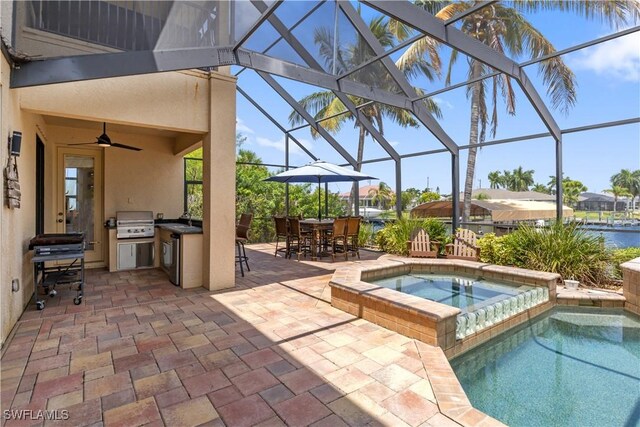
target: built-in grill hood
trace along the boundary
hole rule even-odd
[[[116,238],[129,238],[154,237],[154,226],[153,211],[118,211],[116,215],[117,233]]]

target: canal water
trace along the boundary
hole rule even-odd
[[[591,228],[595,229],[589,232],[604,237],[606,245],[615,248],[640,247],[640,226],[610,227],[585,226],[584,228]]]

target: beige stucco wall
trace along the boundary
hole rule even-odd
[[[183,157],[173,155],[174,138],[170,138],[150,135],[120,133],[111,131],[107,128],[108,133],[112,141],[141,148],[139,152],[115,148],[103,150],[104,172],[104,218],[114,216],[118,210],[151,210],[155,213],[163,212],[166,218],[176,218],[183,213]],[[49,125],[47,129],[47,138],[57,146],[94,141],[98,133],[96,130]],[[55,214],[49,218],[55,221]]]
[[[203,141],[204,218],[203,227],[204,234],[203,269],[204,286],[211,290],[233,287],[235,283],[235,161],[236,156],[235,135],[236,101],[235,78],[229,77],[219,77],[210,81],[210,132]]]
[[[33,87],[21,89],[22,93],[20,103],[22,109],[36,113],[63,117],[138,126],[142,127],[205,134],[209,129],[209,109],[208,76],[202,72],[185,71],[113,78]]]
[[[0,278],[1,343],[5,341],[33,293],[32,275],[28,242],[35,232],[35,137],[38,133],[46,146],[45,232],[56,232],[56,209],[55,188],[58,147],[62,144],[91,141],[97,136],[95,129],[47,123],[43,115],[128,125],[138,128],[158,129],[170,132],[162,136],[149,132],[131,133],[108,131],[113,141],[142,148],[141,153],[113,148],[104,150],[104,219],[114,215],[117,210],[151,210],[164,213],[165,218],[179,216],[183,208],[183,162],[175,147],[184,147],[183,142],[207,135],[208,147],[207,153],[213,157],[207,164],[209,181],[212,189],[209,214],[205,219],[205,233],[211,233],[214,238],[203,236],[206,258],[203,265],[203,285],[214,289],[234,286],[235,160],[235,79],[215,74],[211,77],[198,71],[137,76],[9,90],[9,66],[3,57],[0,78],[2,102],[1,109],[0,159],[4,167],[7,158],[6,138],[10,130],[21,130],[23,134],[22,153],[19,162],[23,201],[21,210],[11,211],[4,207],[0,208],[1,237]],[[20,278],[22,288],[16,293],[11,292],[11,278]],[[170,136],[172,132],[178,132],[177,137]]]
[[[0,209],[0,313],[0,342],[4,343],[11,329],[20,316],[33,291],[33,277],[28,244],[35,231],[35,140],[37,129],[46,127],[41,118],[35,115],[19,111],[19,96],[16,90],[9,90],[9,63],[1,56],[0,86],[1,98],[0,163],[5,168],[8,156],[7,137],[12,131],[22,131],[23,135],[20,155],[18,165],[22,197],[20,209],[9,209],[5,207],[4,192],[4,182],[2,190],[2,205]],[[20,279],[20,291],[11,292],[11,281],[15,278]]]

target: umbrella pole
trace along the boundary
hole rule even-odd
[[[325,212],[325,218],[328,218],[329,215],[328,214],[329,205],[328,198],[328,182],[325,182],[324,190],[325,190],[324,200],[325,204],[324,208]]]
[[[318,177],[318,220],[321,220],[321,186],[320,177]]]

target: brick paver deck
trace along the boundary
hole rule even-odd
[[[236,288],[224,291],[185,290],[172,286],[161,271],[151,270],[115,273],[89,270],[84,303],[75,307],[72,302],[74,292],[62,291],[40,312],[29,306],[5,346],[1,369],[1,410],[32,410],[12,413],[35,420],[2,419],[5,425],[53,425],[122,426],[145,425],[276,426],[445,425],[479,425],[496,424],[493,420],[470,407],[441,351],[330,307],[328,281],[334,269],[345,262],[299,262],[272,257],[273,245],[255,245],[248,248],[252,270],[242,278],[238,276]],[[69,420],[42,420],[40,410],[58,411],[45,413]],[[363,258],[376,259],[380,254],[363,252]]]

